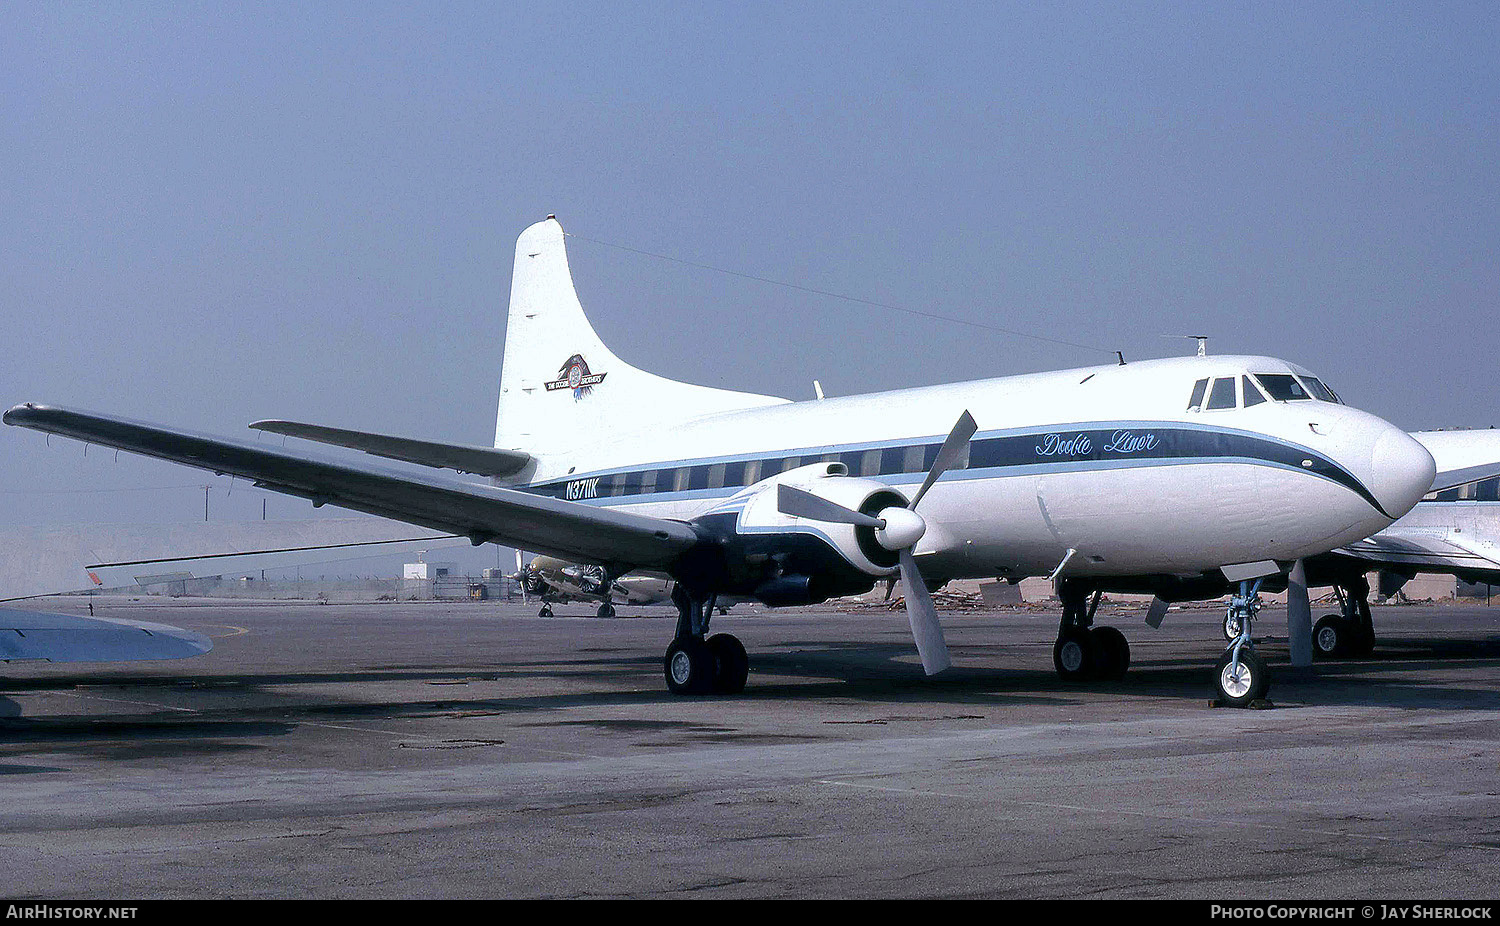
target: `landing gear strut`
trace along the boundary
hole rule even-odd
[[[1327,659],[1355,656],[1365,656],[1373,652],[1375,638],[1369,602],[1370,586],[1362,574],[1333,587],[1340,606],[1340,613],[1324,615],[1315,625],[1313,631],[1313,651],[1317,657]]]
[[[675,694],[737,694],[743,691],[748,677],[748,659],[745,649],[737,638],[729,634],[708,635],[709,625],[717,597],[712,595],[704,599],[695,598],[678,582],[673,591],[672,599],[679,611],[676,634],[664,657],[664,672],[668,688]]]
[[[1269,673],[1264,661],[1255,650],[1251,637],[1251,625],[1261,606],[1258,591],[1262,581],[1258,579],[1253,582],[1241,581],[1239,593],[1232,597],[1225,620],[1225,628],[1237,627],[1239,631],[1217,663],[1215,669],[1215,680],[1218,702],[1229,706],[1240,707],[1249,706],[1252,702],[1264,699],[1269,689]]]
[[[1093,627],[1093,619],[1102,594],[1072,581],[1064,580],[1058,583],[1058,594],[1063,606],[1058,638],[1054,646],[1054,665],[1060,677],[1069,680],[1096,678],[1116,680],[1124,676],[1129,664],[1129,646],[1123,634],[1113,627]]]

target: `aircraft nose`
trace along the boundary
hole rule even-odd
[[[1378,437],[1373,446],[1371,457],[1370,489],[1390,517],[1399,518],[1409,512],[1423,496],[1429,492],[1436,474],[1436,465],[1434,459],[1424,446],[1406,433],[1392,426]]]

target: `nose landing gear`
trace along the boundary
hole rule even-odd
[[[1262,580],[1241,581],[1239,594],[1232,596],[1224,624],[1227,633],[1232,626],[1239,631],[1215,666],[1215,680],[1217,703],[1235,707],[1246,707],[1264,699],[1269,690],[1270,680],[1266,663],[1255,650],[1251,637],[1251,624],[1262,605],[1258,593]]]

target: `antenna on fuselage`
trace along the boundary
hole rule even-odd
[[[1162,337],[1190,339],[1197,341],[1197,356],[1202,357],[1207,357],[1207,345],[1208,336],[1204,335],[1165,335]]]

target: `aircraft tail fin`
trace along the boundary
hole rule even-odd
[[[785,399],[699,386],[666,379],[627,365],[603,343],[583,312],[569,271],[563,229],[553,216],[524,230],[517,241],[501,378],[494,447],[536,454],[558,454],[648,427],[678,423],[703,415],[783,403]]]

